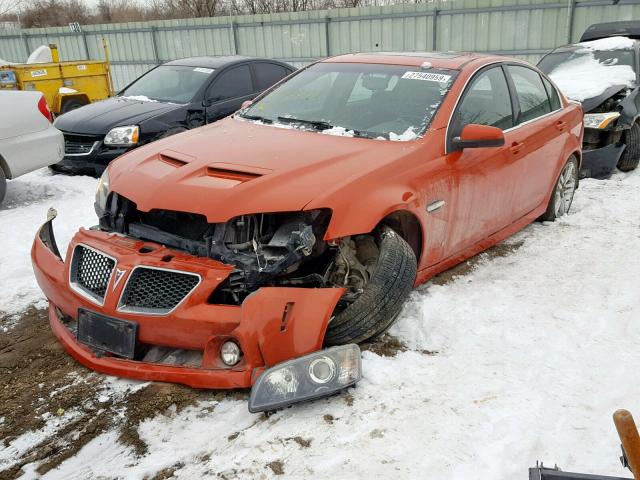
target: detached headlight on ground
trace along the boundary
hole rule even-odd
[[[606,113],[589,113],[584,115],[584,126],[587,128],[603,129],[610,125],[615,120],[620,117],[620,112],[608,112]]]
[[[331,395],[355,384],[361,379],[361,367],[360,350],[358,346],[354,344],[334,347],[279,364],[265,371],[258,379],[252,388],[248,406],[250,412],[254,413],[282,408],[295,403],[319,398]]]
[[[110,130],[105,137],[104,142],[105,145],[116,146],[128,146],[137,144],[139,139],[139,126],[131,125],[133,126],[126,126],[116,127]]]
[[[103,216],[106,210],[107,202],[108,197],[110,189],[110,180],[109,176],[108,169],[105,169],[103,173],[98,182],[96,190],[96,196],[94,206],[96,213],[99,218]]]

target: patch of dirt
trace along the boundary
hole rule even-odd
[[[305,439],[299,436],[298,436],[291,438],[287,440],[292,440],[296,442],[300,447],[304,448],[308,448],[311,446],[312,440],[313,439]]]
[[[147,451],[147,445],[139,438],[138,427],[142,422],[166,411],[175,404],[176,414],[186,407],[194,404],[199,400],[211,399],[214,394],[194,390],[180,385],[155,383],[143,389],[133,393],[128,398],[126,419],[121,427],[120,442],[132,446],[137,455],[144,455]]]
[[[329,414],[325,414],[323,417],[324,421],[328,424],[333,424],[334,419],[333,415]]]
[[[139,437],[137,429],[141,422],[157,415],[177,412],[202,400],[247,399],[247,391],[217,392],[196,390],[177,385],[154,383],[137,390],[103,398],[105,376],[90,371],[73,360],[64,350],[50,330],[47,310],[30,309],[21,315],[19,321],[13,321],[13,328],[0,335],[0,419],[0,449],[8,447],[12,440],[27,432],[40,430],[53,418],[60,418],[60,427],[24,452],[16,452],[17,464],[0,471],[0,479],[20,477],[24,465],[38,461],[37,472],[42,475],[77,453],[86,443],[107,430],[116,428],[121,431],[120,441],[131,446],[137,454],[144,454],[148,447]],[[181,465],[176,465],[157,473],[154,479],[169,479]],[[0,326],[10,319],[0,317]]]
[[[380,356],[389,357],[395,356],[400,352],[404,352],[408,350],[408,348],[402,340],[387,333],[382,334],[371,341],[361,344],[360,347],[362,351],[370,351]]]
[[[275,475],[284,475],[284,464],[281,460],[277,460],[267,464],[266,466],[270,468]]]
[[[457,265],[433,277],[430,282],[436,285],[445,285],[451,282],[457,277],[467,275],[482,260],[505,257],[517,250],[524,244],[524,241],[509,243],[500,243],[492,247],[485,251],[478,254],[464,262]]]

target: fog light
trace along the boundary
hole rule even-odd
[[[223,363],[228,366],[232,366],[236,365],[239,361],[241,356],[241,351],[239,347],[235,342],[231,341],[227,341],[222,345],[220,353]]]
[[[308,369],[309,375],[313,382],[320,384],[324,384],[330,382],[333,378],[335,374],[336,368],[335,362],[331,358],[324,356],[316,359],[311,362]]]

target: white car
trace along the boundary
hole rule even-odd
[[[64,139],[62,133],[52,125],[52,115],[42,93],[35,91],[0,91],[0,204],[4,198],[6,191],[6,180],[16,178],[24,174],[59,162],[64,154]]]

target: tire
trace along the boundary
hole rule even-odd
[[[617,164],[618,169],[625,172],[636,169],[640,161],[640,126],[638,123],[634,123],[630,129],[625,132],[624,137],[624,142],[626,146],[625,150],[619,160]]]
[[[578,183],[578,160],[572,155],[563,167],[556,183],[546,211],[539,219],[541,221],[553,221],[557,218],[564,215],[569,212]]]
[[[6,178],[4,172],[2,168],[0,168],[0,203],[1,205],[3,201],[6,193]]]
[[[73,99],[72,99],[65,101],[61,109],[61,114],[64,114],[76,109],[77,109],[87,104],[81,100]]]
[[[380,231],[378,237],[379,256],[374,271],[360,296],[344,310],[337,314],[330,322],[325,337],[325,344],[329,346],[363,342],[382,333],[392,325],[399,314],[404,303],[412,290],[416,278],[417,262],[414,252],[404,239],[389,227],[383,227]]]

